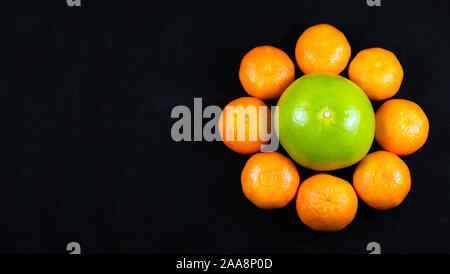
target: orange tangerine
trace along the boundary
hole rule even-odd
[[[243,191],[248,200],[249,200],[258,207],[264,209],[275,209],[284,207],[294,198],[297,191],[300,179],[296,166],[290,159],[277,152],[265,152],[253,155],[246,163],[241,175],[241,182]]]
[[[298,191],[296,205],[298,215],[302,222],[313,230],[330,232],[342,230],[349,225],[356,215],[358,204],[357,196],[351,184],[344,180],[337,177],[326,174],[318,174],[309,178],[302,183]]]
[[[328,24],[320,24],[310,27],[301,34],[296,45],[295,54],[298,66],[305,74],[317,72],[322,72],[334,74],[339,74],[344,70],[348,63],[351,55],[351,47],[344,34],[334,27]]]
[[[271,110],[264,102],[259,99],[252,97],[241,97],[229,103],[223,110],[219,119],[219,133],[225,145],[235,152],[242,154],[249,154],[259,152],[263,145],[269,142],[271,134]]]
[[[351,62],[349,68],[349,78],[363,89],[370,99],[375,100],[383,100],[394,96],[398,91],[401,85],[403,78],[403,68],[395,55],[390,51],[380,48],[371,48],[363,50],[357,54]]]
[[[286,53],[276,47],[268,46],[260,46],[253,49],[246,54],[242,60],[239,72],[239,78],[243,87],[249,95],[264,100],[277,99],[283,92],[292,82],[295,76],[295,68],[293,62]]]
[[[406,164],[396,155],[392,153],[384,151],[378,151],[367,155],[358,165],[353,176],[353,185],[359,197],[368,205],[375,209],[384,210],[393,208],[401,204],[409,192],[411,187],[411,179],[410,172]]]
[[[376,123],[375,138],[378,144],[384,149],[399,155],[408,155],[414,153],[424,145],[428,137],[429,129],[429,122],[427,117],[423,110],[415,103],[411,101],[402,99],[392,99],[385,102],[377,111],[375,115]]]

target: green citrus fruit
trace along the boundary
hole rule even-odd
[[[278,108],[275,114],[275,128],[281,144],[290,156],[298,163],[307,168],[320,171],[333,170],[350,166],[361,160],[368,152],[373,142],[375,129],[375,115],[370,101],[364,92],[356,84],[341,76],[323,73],[311,73],[296,80],[287,88],[278,101]]]

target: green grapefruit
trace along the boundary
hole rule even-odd
[[[320,171],[328,171],[348,167],[360,161],[368,152],[374,140],[375,124],[375,117],[373,108],[370,101],[364,92],[356,84],[341,76],[324,73],[311,73],[303,76],[295,81],[287,88],[278,101],[278,108],[275,114],[275,128],[281,144],[290,156],[298,163],[307,168]]]

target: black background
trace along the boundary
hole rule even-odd
[[[447,1],[382,1],[382,7],[368,7],[365,0],[341,1],[336,0],[292,1],[154,1],[82,0],[82,7],[69,8],[64,0],[42,1],[0,0],[0,252],[29,253],[66,253],[66,243],[78,241],[85,253],[364,253],[367,242],[378,241],[384,253],[450,252],[450,191],[448,163],[448,147],[450,103],[450,32],[449,5]],[[362,49],[377,46],[394,51],[403,66],[406,75],[396,98],[415,100],[424,110],[430,119],[430,134],[426,145],[414,155],[403,157],[412,172],[412,190],[402,205],[390,211],[375,211],[360,202],[357,216],[350,226],[338,233],[317,233],[304,226],[297,217],[293,203],[281,210],[263,211],[249,203],[241,192],[240,172],[248,156],[235,154],[219,142],[173,142],[169,133],[175,120],[170,118],[172,107],[187,104],[192,110],[194,97],[203,97],[203,104],[223,106],[233,99],[247,95],[238,80],[238,69],[242,56],[255,46],[269,44],[283,49],[294,60],[295,41],[308,26],[324,22],[334,25],[346,35],[352,47],[352,57]],[[331,173],[350,181],[354,167]],[[302,181],[315,173],[299,166]],[[297,68],[296,77],[303,75]],[[373,103],[376,110],[381,103]]]

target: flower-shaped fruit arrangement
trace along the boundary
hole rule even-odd
[[[244,166],[241,176],[243,194],[256,206],[263,209],[277,209],[285,206],[296,197],[296,207],[299,218],[306,226],[319,231],[339,231],[351,223],[357,211],[358,197],[372,208],[379,210],[391,209],[403,202],[411,187],[410,171],[400,156],[412,154],[424,145],[428,137],[429,125],[426,114],[416,103],[402,99],[391,99],[384,102],[375,114],[370,100],[385,100],[394,96],[400,88],[403,78],[403,69],[397,57],[390,51],[380,48],[369,48],[358,53],[349,64],[348,79],[338,75],[346,68],[351,56],[351,47],[345,35],[333,26],[326,24],[319,24],[306,29],[299,38],[295,50],[296,63],[304,75],[295,80],[295,65],[285,52],[273,46],[260,46],[252,49],[243,57],[239,71],[239,79],[249,96],[236,99],[224,108],[219,121],[219,130],[223,141],[227,147],[240,154],[253,154]],[[340,178],[323,173],[319,173],[301,182],[297,168],[292,159],[303,167],[321,172],[344,168],[358,163],[354,172],[352,184]],[[276,152],[258,152],[273,139],[273,134],[277,135],[278,139],[290,158]],[[374,139],[386,151],[379,151],[368,154]],[[263,100],[278,99],[274,114]]]

